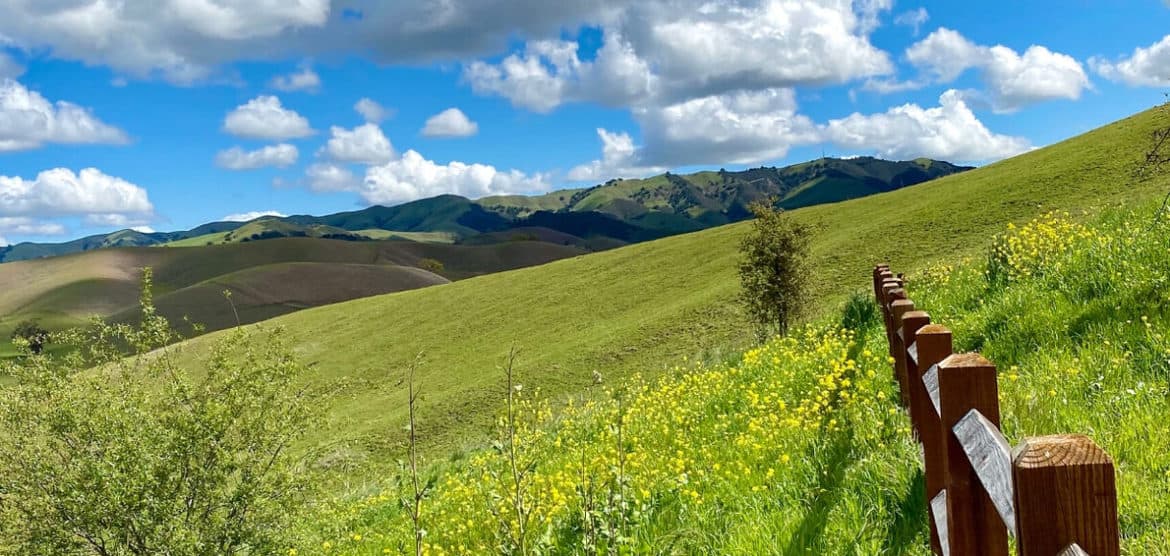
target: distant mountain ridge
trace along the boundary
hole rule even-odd
[[[249,222],[211,222],[186,231],[145,233],[126,229],[61,243],[21,243],[0,248],[0,262],[40,258],[110,247],[143,246],[195,246],[290,237],[309,237],[357,241],[381,239],[454,242],[479,244],[533,238],[597,250],[721,225],[748,218],[750,203],[774,198],[779,206],[788,209],[839,201],[889,191],[971,169],[936,160],[888,161],[867,156],[847,159],[823,158],[782,168],[763,167],[740,171],[704,171],[686,175],[668,173],[644,179],[616,179],[589,188],[569,189],[533,196],[497,196],[474,200],[454,195],[442,195],[390,207],[380,206],[322,216],[263,217]]]

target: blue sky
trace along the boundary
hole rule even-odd
[[[1161,1],[909,2],[902,0],[563,0],[419,0],[410,2],[359,0],[238,1],[214,0],[0,0],[0,236],[7,242],[56,241],[128,227],[174,231],[221,218],[262,212],[322,214],[449,193],[470,196],[537,192],[675,170],[788,164],[818,157],[864,154],[903,159],[923,156],[982,164],[1061,140],[1159,103],[1170,77],[1170,6]]]

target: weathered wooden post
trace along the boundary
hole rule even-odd
[[[919,354],[916,339],[918,330],[930,323],[930,317],[925,311],[917,310],[907,311],[902,316],[900,332],[903,344],[906,346],[904,363],[906,382],[902,386],[905,392],[905,396],[909,401],[908,407],[915,435],[921,442],[922,412],[923,395],[917,386],[921,385],[918,361]]]
[[[880,304],[882,299],[881,294],[882,274],[889,271],[889,265],[885,263],[881,263],[876,265],[873,271],[873,280],[874,298],[876,303]]]
[[[937,324],[929,324],[919,329],[916,335],[916,340],[918,359],[918,376],[911,376],[911,390],[918,389],[923,409],[919,432],[923,448],[926,499],[928,503],[936,498],[945,487],[946,458],[943,432],[936,402],[938,394],[937,364],[952,354],[952,332],[945,327]],[[940,542],[939,529],[940,524],[936,523],[934,512],[928,511],[931,528],[931,545],[935,554],[943,554]],[[945,519],[941,526],[946,526]]]
[[[909,409],[909,402],[906,366],[907,353],[901,332],[904,315],[914,310],[914,303],[908,299],[896,299],[891,302],[891,317],[893,325],[891,332],[891,350],[894,361],[894,373],[899,385],[900,400],[903,408]],[[894,295],[898,290],[894,290],[890,295]]]
[[[1025,439],[1016,449],[1013,458],[1018,547],[1020,556],[1039,556],[1060,553],[1074,543],[1086,553],[1095,556],[1116,556],[1120,554],[1115,476],[1113,463],[1107,453],[1084,435],[1057,435]]]
[[[945,447],[945,479],[947,526],[951,556],[1004,556],[1008,554],[1007,529],[987,491],[982,486],[974,468],[957,437],[952,431],[956,424],[973,409],[977,411],[996,428],[1000,423],[1000,418],[995,366],[978,353],[952,354],[937,365],[939,412]]]

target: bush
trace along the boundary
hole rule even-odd
[[[782,210],[758,201],[749,207],[755,218],[749,232],[742,240],[740,250],[742,258],[739,265],[741,288],[740,298],[749,317],[756,326],[761,338],[775,332],[784,333],[806,302],[804,298],[806,286],[806,265],[809,241],[809,230],[784,215]]]
[[[418,267],[433,273],[438,274],[444,271],[445,267],[442,262],[432,258],[423,258],[418,263]]]
[[[293,382],[303,368],[293,359],[279,329],[255,334],[238,328],[221,338],[196,373],[186,373],[180,345],[162,348],[178,338],[151,303],[149,269],[145,274],[140,327],[95,322],[91,328],[63,333],[58,341],[77,348],[62,356],[31,355],[5,369],[17,382],[0,390],[0,554],[170,554],[175,555],[270,554],[287,545],[281,531],[305,495],[289,449],[305,426],[307,407]]]

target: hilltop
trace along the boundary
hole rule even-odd
[[[491,197],[475,201],[455,195],[442,195],[390,207],[380,206],[322,216],[262,217],[249,222],[212,222],[189,230],[172,232],[144,232],[126,230],[60,243],[21,243],[0,248],[0,262],[25,260],[114,247],[145,246],[194,247],[292,237],[307,237],[350,241],[397,240],[449,243],[463,241],[478,244],[514,240],[516,235],[539,239],[556,235],[558,244],[584,246],[594,251],[711,227],[748,218],[747,205],[754,201],[775,198],[785,209],[848,199],[890,190],[971,169],[929,159],[901,162],[862,157],[851,159],[824,158],[783,168],[760,168],[738,172],[700,172],[684,176],[668,173],[647,179],[615,180],[586,189],[558,191],[536,197]]]

